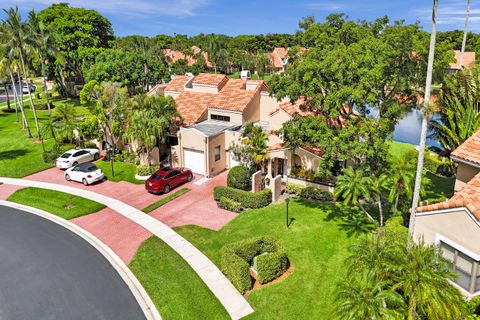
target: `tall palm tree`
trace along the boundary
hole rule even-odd
[[[380,227],[383,227],[384,223],[384,218],[382,202],[382,195],[383,191],[387,188],[388,177],[384,174],[381,175],[373,178],[370,187],[370,192],[372,197],[378,208],[380,221]]]
[[[360,169],[353,169],[352,166],[344,169],[341,176],[337,179],[335,187],[335,195],[336,197],[344,200],[344,204],[354,204],[358,205],[365,214],[372,222],[376,220],[367,212],[362,203],[362,199],[371,199],[371,193],[370,186],[372,182],[370,177],[365,176]]]
[[[250,162],[255,164],[257,170],[262,169],[266,161],[269,157],[267,142],[268,142],[268,136],[264,129],[259,126],[255,126],[251,121],[245,125],[244,130],[242,134],[242,143],[246,148],[247,153],[249,154]]]
[[[411,199],[413,194],[413,188],[415,164],[412,160],[414,156],[411,152],[395,158],[393,162],[393,167],[390,174],[390,182],[391,184],[389,196],[389,202],[394,203],[393,212],[396,215],[398,208],[398,204],[400,196],[403,192],[407,197],[409,199]]]
[[[56,53],[55,39],[53,31],[45,26],[40,20],[34,10],[29,12],[29,21],[28,26],[31,37],[29,38],[31,47],[35,53],[39,61],[41,66],[41,70],[43,81],[43,88],[45,96],[49,114],[51,114],[51,108],[47,84],[46,66],[48,65],[48,56],[54,56]]]
[[[140,110],[135,110],[132,116],[130,125],[127,130],[126,134],[128,138],[132,140],[137,146],[137,150],[141,152],[146,151],[147,157],[148,165],[151,165],[151,151],[155,145],[156,141],[156,137],[153,131],[153,113],[149,110],[142,109]]]
[[[461,67],[463,63],[463,58],[465,50],[467,37],[468,31],[468,25],[470,13],[471,0],[467,0],[467,8],[465,22],[463,38],[462,43],[461,51],[459,59],[459,66]]]
[[[423,114],[421,128],[421,133],[419,150],[415,182],[414,190],[409,223],[409,232],[410,236],[413,236],[415,221],[415,216],[419,201],[423,170],[426,139],[428,123],[431,114],[426,110],[429,109],[431,91],[432,79],[436,37],[436,24],[438,5],[438,0],[433,0],[432,23],[432,27],[428,60],[426,82],[425,87],[423,107]]]
[[[377,279],[375,273],[371,270],[366,270],[358,275],[352,276],[340,286],[339,291],[337,295],[337,299],[340,303],[336,312],[336,318],[344,320],[358,320],[362,319],[366,320],[379,319],[399,319],[401,314],[398,310],[402,305],[402,296],[398,293],[389,289],[385,281]]]

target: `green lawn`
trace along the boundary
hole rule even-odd
[[[229,319],[227,312],[213,294],[183,258],[182,258],[172,249],[162,241],[156,237],[151,237],[142,244],[129,265],[130,268],[146,290],[156,306],[163,319]]]
[[[190,191],[190,189],[188,188],[183,188],[151,204],[142,210],[143,212],[148,213],[149,213],[154,210],[177,198]]]
[[[411,144],[401,142],[393,141],[392,141],[390,145],[390,150],[389,148],[390,155],[395,156],[393,157],[398,157],[411,151],[413,151],[415,150],[415,146]]]
[[[111,164],[109,161],[95,161],[96,166],[100,168],[103,172],[107,179],[113,181],[117,182],[121,181],[125,181],[137,184],[144,184],[146,181],[135,179],[136,170],[136,166],[134,164],[121,162],[114,162],[114,175],[112,175]]]
[[[356,240],[358,236],[371,228],[357,209],[344,207],[337,204],[325,204],[296,200],[290,202],[290,215],[293,219],[289,229],[285,229],[285,204],[272,205],[261,209],[244,212],[218,232],[196,226],[190,226],[175,228],[178,232],[203,252],[220,268],[220,250],[226,244],[252,237],[268,235],[278,239],[286,249],[294,271],[288,278],[255,291],[247,297],[256,311],[247,319],[330,319],[335,308],[335,297],[338,282],[342,280],[346,273],[344,261],[348,254],[348,249]],[[169,275],[163,275],[166,279]]]
[[[8,197],[8,201],[14,202],[37,208],[49,212],[67,220],[70,219],[96,212],[106,207],[105,206],[96,202],[81,197],[57,191],[31,187],[29,187],[17,191]]]

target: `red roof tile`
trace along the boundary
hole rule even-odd
[[[197,62],[197,58],[194,56],[186,55],[182,52],[177,50],[167,49],[163,49],[162,52],[165,58],[168,63],[173,63],[179,60],[186,60],[189,67],[190,66],[191,66]],[[208,52],[202,52],[205,62],[207,67],[212,67],[212,63],[209,60],[209,56]],[[195,54],[199,54],[201,51],[201,49],[195,46],[190,47]]]
[[[273,66],[273,67],[278,68],[283,68],[288,58],[288,51],[286,48],[282,47],[278,47],[268,54],[268,55],[270,59]]]
[[[480,129],[468,139],[461,145],[450,154],[453,156],[465,160],[478,164],[480,164]]]
[[[228,79],[229,78],[222,74],[220,74],[200,73],[200,74],[196,76],[192,82],[194,84],[200,84],[216,86],[220,89],[228,80]]]
[[[184,86],[186,82],[190,79],[190,77],[185,75],[180,75],[172,78],[165,88],[165,91],[175,91],[180,92],[184,90]]]
[[[454,50],[455,54],[455,62],[453,62],[449,63],[450,68],[455,69],[461,69],[461,67],[468,67],[472,66],[476,61],[476,53],[474,52],[464,52],[462,63],[460,67],[460,61],[461,51],[459,50]]]
[[[214,94],[208,93],[190,92],[184,91],[175,99],[177,111],[183,119],[183,123],[187,125],[195,123],[199,120],[206,111],[208,107],[211,103],[215,96]]]

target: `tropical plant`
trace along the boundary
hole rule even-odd
[[[370,186],[370,192],[372,197],[378,208],[380,221],[380,227],[383,227],[384,223],[384,216],[382,203],[383,199],[382,200],[382,195],[384,191],[387,187],[388,181],[388,177],[384,174],[381,175],[377,177],[373,177]]]
[[[393,210],[393,214],[397,214],[399,199],[402,193],[406,195],[407,199],[411,199],[413,192],[413,188],[415,169],[415,161],[412,161],[416,155],[413,151],[412,153],[407,153],[400,156],[394,158],[392,162],[392,168],[389,175],[390,179],[390,190],[388,200],[392,203],[394,203]]]
[[[250,167],[255,166],[257,170],[262,169],[265,162],[269,157],[268,148],[267,146],[268,138],[267,134],[263,128],[259,126],[255,126],[251,121],[244,126],[244,130],[242,134],[242,145],[240,149],[244,149],[239,152],[236,155],[240,157],[241,162],[249,165]]]

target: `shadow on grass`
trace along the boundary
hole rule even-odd
[[[349,206],[339,203],[334,203],[320,202],[298,199],[297,202],[307,207],[320,209],[326,213],[325,221],[337,221],[339,229],[345,231],[348,237],[361,235],[370,232],[376,227],[365,215],[360,209],[355,206]]]
[[[16,149],[18,150],[14,150],[0,151],[0,160],[9,160],[14,159],[18,157],[23,156],[30,152],[31,151],[29,151],[25,149]]]

